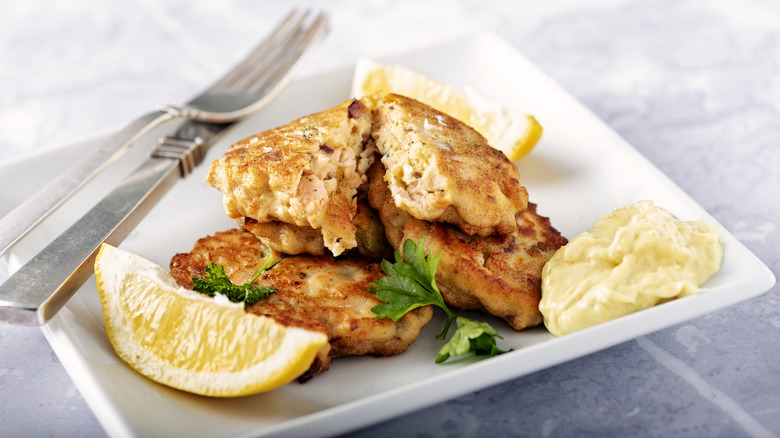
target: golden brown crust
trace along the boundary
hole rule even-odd
[[[243,284],[250,281],[268,257],[276,258],[280,255],[262,244],[248,232],[236,228],[197,241],[191,252],[177,254],[172,257],[170,264],[170,274],[179,285],[189,289],[193,288],[193,277],[202,277],[209,263],[221,265],[234,283]],[[317,319],[283,305],[273,305],[265,308],[263,312],[252,312],[256,314],[269,317],[281,324],[290,327],[296,327],[328,334],[326,324]],[[314,361],[308,370],[297,379],[304,383],[316,375],[329,369],[333,354],[330,344],[326,344],[318,350]]]
[[[372,134],[386,170],[385,179],[389,185],[395,205],[417,219],[454,224],[468,234],[484,236],[514,232],[515,216],[526,208],[528,197],[526,189],[520,184],[518,170],[502,152],[491,147],[482,135],[462,122],[413,99],[390,93],[378,102]]]
[[[192,289],[193,285],[192,277],[202,277],[209,263],[213,263],[223,266],[228,276],[237,284],[243,284],[251,280],[259,268],[269,256],[278,258],[279,254],[264,245],[250,233],[237,229],[231,229],[197,241],[190,252],[177,254],[172,257],[170,264],[170,270],[171,274],[178,284],[185,288]]]
[[[271,248],[285,254],[296,255],[300,254],[325,255],[327,252],[321,230],[310,227],[300,226],[279,221],[274,221],[262,223],[250,218],[238,218],[238,224]]]
[[[261,283],[279,288],[268,299],[251,306],[248,310],[262,309],[267,305],[284,303],[297,310],[326,323],[334,356],[366,355],[385,356],[402,352],[418,337],[419,331],[428,321],[433,313],[430,307],[408,313],[397,322],[387,319],[377,319],[371,308],[380,303],[372,292],[367,291],[368,285],[384,275],[379,264],[354,259],[336,260],[328,256],[319,257],[307,256],[291,256],[285,258],[275,267],[261,277]]]
[[[548,218],[538,215],[535,204],[529,203],[527,209],[517,218],[515,231],[508,234],[483,237],[468,235],[451,225],[417,220],[395,208],[385,183],[370,171],[371,183],[369,194],[371,205],[378,210],[390,242],[401,252],[404,240],[412,239],[416,242],[423,236],[426,251],[442,255],[437,270],[436,281],[447,304],[460,309],[483,310],[505,319],[517,331],[540,324],[543,319],[537,307],[541,297],[541,268],[557,249],[566,243],[566,239],[552,227]]]
[[[377,319],[371,308],[380,303],[375,296],[367,290],[369,284],[384,275],[379,264],[355,259],[334,260],[331,256],[287,256],[259,278],[256,283],[278,288],[276,292],[247,308],[248,312],[272,317],[280,322],[302,327],[310,323],[312,328],[321,325],[329,336],[332,356],[367,355],[385,356],[400,353],[410,346],[419,335],[420,330],[431,318],[432,310],[429,306],[412,311],[396,322],[389,319]],[[192,288],[192,277],[201,276],[209,262],[221,264],[233,283],[242,284],[251,279],[263,263],[267,248],[250,233],[244,230],[235,229],[217,233],[198,240],[191,252],[173,256],[170,267],[172,276],[183,287]]]
[[[308,254],[318,256],[328,254],[321,231],[310,227],[302,227],[278,221],[263,223],[258,222],[250,218],[239,218],[238,223],[241,227],[252,233],[264,244],[270,248],[281,253],[292,255]],[[377,214],[368,204],[366,200],[360,199],[357,202],[357,211],[352,221],[355,226],[356,247],[346,252],[343,256],[354,257],[359,256],[371,261],[380,261],[384,258],[392,258],[392,248],[386,240],[383,226]]]
[[[350,100],[330,109],[301,118],[281,127],[263,132],[238,142],[230,147],[222,157],[211,164],[207,182],[223,192],[223,206],[228,216],[234,218],[248,217],[260,222],[282,221],[296,226],[320,229],[326,246],[336,255],[355,246],[355,229],[351,220],[355,213],[354,197],[362,179],[358,170],[365,143],[369,136],[372,123],[371,113],[361,101]]]
[[[505,319],[513,329],[520,330],[540,324],[543,319],[538,307],[541,296],[541,274],[543,266],[556,250],[566,243],[566,239],[551,226],[549,219],[536,213],[536,205],[530,202],[528,207],[518,218],[517,232],[499,236],[470,237],[450,226],[413,220],[404,227],[403,239],[417,239],[424,236],[426,251],[441,254],[436,279],[447,305],[462,309],[482,310]]]

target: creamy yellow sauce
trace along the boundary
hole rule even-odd
[[[542,275],[542,295],[540,306],[545,325],[550,332],[559,336],[601,323],[673,299],[697,293],[702,285],[721,268],[723,253],[719,230],[712,224],[702,221],[679,221],[667,211],[650,201],[642,201],[619,208],[601,217],[591,230],[577,236],[554,254],[544,267]]]

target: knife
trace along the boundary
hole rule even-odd
[[[165,108],[145,115],[136,120],[107,140],[105,144],[86,155],[57,177],[50,181],[40,190],[27,199],[6,215],[0,218],[0,256],[8,250],[31,230],[81,188],[94,176],[103,170],[140,139],[154,128],[180,116],[171,108]]]
[[[93,264],[100,246],[104,242],[117,246],[176,182],[190,173],[202,160],[207,150],[231,124],[217,124],[189,120],[184,122],[174,134],[162,138],[159,144],[139,167],[83,216],[0,285],[0,321],[20,325],[43,325],[66,303],[93,273]]]

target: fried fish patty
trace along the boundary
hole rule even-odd
[[[518,170],[501,151],[491,147],[483,136],[462,122],[413,99],[395,94],[389,94],[377,102],[372,135],[386,170],[384,178],[389,187],[395,205],[417,219],[434,222],[446,222],[457,226],[467,234],[484,236],[511,233],[516,229],[515,216],[526,208],[528,197],[526,189],[520,184]]]
[[[171,275],[180,286],[190,289],[194,286],[193,277],[203,277],[210,262],[223,266],[231,281],[237,284],[248,283],[269,257],[275,260],[280,259],[280,254],[263,245],[251,234],[243,230],[233,229],[199,239],[190,253],[180,253],[173,256],[169,267]],[[301,328],[328,334],[327,326],[324,322],[298,311],[293,310],[285,305],[269,305],[261,312],[252,312],[256,314],[270,317],[284,326]],[[311,366],[303,375],[298,378],[299,382],[305,382],[316,375],[329,369],[333,355],[329,342],[319,349]]]
[[[260,223],[276,221],[320,230],[326,247],[336,256],[356,246],[355,229],[352,219],[356,212],[355,199],[356,191],[363,180],[362,176],[374,155],[364,147],[372,126],[372,113],[361,100],[350,100],[330,109],[298,119],[286,125],[247,138],[232,145],[222,157],[211,164],[206,182],[223,192],[223,206],[227,215],[233,218],[249,218]]]
[[[369,171],[371,182],[369,200],[372,206],[378,210],[386,229],[388,240],[401,252],[405,239],[413,239],[416,243],[423,236],[426,253],[441,254],[436,275],[436,280],[445,302],[454,308],[482,310],[505,319],[516,331],[542,323],[542,316],[537,307],[541,298],[541,274],[543,266],[558,248],[568,242],[551,224],[548,218],[538,215],[535,204],[529,203],[527,209],[516,218],[515,230],[511,233],[484,237],[468,235],[452,225],[417,220],[396,208],[378,167],[375,163]]]
[[[397,321],[378,319],[370,309],[381,302],[367,288],[370,283],[385,275],[378,264],[356,259],[334,259],[329,256],[285,256],[271,269],[262,274],[256,283],[276,287],[277,291],[247,308],[248,312],[269,316],[280,322],[294,325],[309,324],[312,328],[323,327],[330,339],[330,354],[320,366],[323,371],[329,368],[331,356],[369,355],[386,356],[405,351],[419,335],[421,329],[431,318],[433,309],[429,306],[411,311]],[[202,276],[208,264],[212,262],[223,266],[231,281],[239,285],[250,281],[262,265],[269,251],[258,239],[245,230],[233,229],[199,239],[191,252],[174,255],[170,265],[171,274],[182,287],[193,288],[192,277]]]
[[[262,223],[250,218],[241,218],[237,221],[241,227],[249,231],[270,248],[281,253],[293,255],[303,254],[318,255],[328,255],[321,230],[308,227],[302,227],[279,221]],[[352,220],[356,228],[356,238],[357,246],[344,254],[348,256],[361,256],[371,261],[380,261],[385,258],[390,259],[392,255],[392,249],[386,239],[384,228],[377,214],[368,204],[367,200],[359,199],[357,203],[357,211]]]

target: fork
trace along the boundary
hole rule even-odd
[[[111,137],[98,148],[77,162],[10,212],[0,220],[0,256],[34,228],[95,176],[122,155],[126,150],[154,128],[168,121],[182,117],[201,122],[222,123],[234,122],[261,108],[273,99],[290,80],[294,71],[311,48],[324,35],[328,25],[328,15],[322,11],[311,20],[309,11],[300,12],[293,9],[264,40],[259,43],[241,62],[199,95],[181,107],[166,106],[140,117]]]
[[[293,12],[240,64],[200,95],[181,108],[165,107],[149,119],[141,118],[125,130],[118,141],[131,144],[138,135],[133,129],[152,129],[145,126],[178,117],[188,117],[173,134],[166,135],[143,163],[99,202],[0,285],[0,322],[24,325],[42,325],[55,315],[92,274],[92,266],[102,243],[118,245],[173,185],[193,170],[213,141],[236,121],[263,106],[273,99],[290,80],[295,68],[327,29],[327,16],[321,12],[309,25],[303,24],[309,14]],[[104,154],[111,157],[120,153],[104,145]]]

